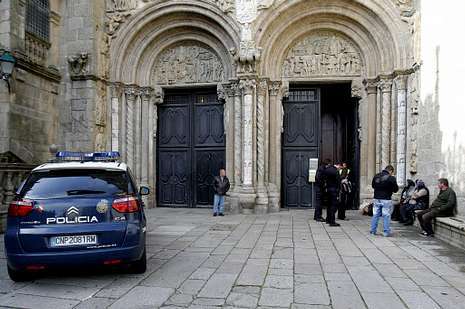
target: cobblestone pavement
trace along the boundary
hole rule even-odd
[[[368,232],[368,218],[359,216],[356,212],[349,213],[349,221],[341,222],[342,227],[332,227],[313,221],[311,211],[296,210],[261,216],[239,215],[213,218],[207,209],[161,209],[148,210],[149,223],[148,238],[148,271],[142,275],[109,272],[97,275],[75,276],[48,276],[29,283],[14,283],[8,279],[4,260],[0,260],[0,306],[40,308],[205,308],[338,308],[428,308],[465,308],[465,252],[450,247],[435,239],[421,238],[414,227],[407,228],[394,224],[394,237],[370,236]]]

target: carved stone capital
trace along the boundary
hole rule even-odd
[[[351,96],[352,98],[361,99],[362,97],[362,85],[360,83],[354,82],[353,82],[351,86]]]
[[[217,86],[217,99],[220,101],[222,101],[226,99],[226,91],[223,85],[224,84],[218,83]]]
[[[281,93],[283,98],[288,98],[289,96],[289,82],[287,81],[283,81],[282,84]]]
[[[153,97],[153,103],[156,104],[162,104],[164,99],[164,91],[162,87],[157,86],[157,87],[154,88],[153,94],[152,99]]]
[[[271,81],[269,85],[269,88],[270,96],[278,96],[281,91],[282,86],[282,82],[280,81]]]
[[[130,100],[134,100],[136,96],[140,94],[140,90],[138,86],[136,85],[125,85],[124,88],[124,92],[128,98]]]
[[[370,95],[371,94],[375,94],[377,93],[378,83],[376,80],[364,80],[363,83],[365,87],[366,92]]]
[[[239,87],[242,91],[242,93],[246,95],[249,94],[251,95],[256,88],[256,80],[254,79],[243,79],[239,81]]]
[[[153,89],[152,87],[141,87],[140,90],[140,94],[142,97],[144,101],[149,101],[153,95],[154,90]]]
[[[238,82],[236,81],[232,81],[228,83],[225,83],[222,85],[225,93],[228,97],[233,97],[239,94],[239,89]]]
[[[378,86],[383,93],[387,93],[392,91],[392,80],[390,79],[381,79],[378,84]]]

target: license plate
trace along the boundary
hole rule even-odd
[[[79,246],[97,244],[97,236],[95,235],[70,235],[66,236],[61,236],[51,237],[50,240],[50,246],[53,247]]]

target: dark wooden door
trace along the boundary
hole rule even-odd
[[[308,172],[309,158],[318,158],[319,152],[320,130],[320,92],[318,88],[311,89],[298,89],[290,91],[288,99],[283,102],[284,110],[284,129],[282,139],[282,160],[283,164],[282,169],[282,189],[283,203],[284,207],[312,207],[312,189],[311,185],[308,181]]]
[[[157,153],[157,206],[182,207],[207,207],[213,204],[213,191],[212,187],[213,177],[219,173],[219,169],[225,166],[225,142],[223,116],[223,103],[217,100],[216,90],[212,89],[184,92],[166,92],[164,103],[159,107],[158,124]]]

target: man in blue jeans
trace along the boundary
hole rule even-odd
[[[381,172],[375,175],[372,181],[372,186],[374,190],[373,215],[371,223],[370,234],[375,235],[377,230],[379,219],[382,215],[383,219],[384,236],[388,237],[391,236],[390,224],[392,204],[392,194],[399,190],[396,179],[393,175],[394,171],[393,166],[389,165]]]
[[[225,169],[220,169],[220,172],[219,176],[215,176],[213,186],[215,194],[214,195],[213,216],[224,216],[224,197],[228,191],[230,187],[230,183],[228,178],[226,177],[226,173]]]

